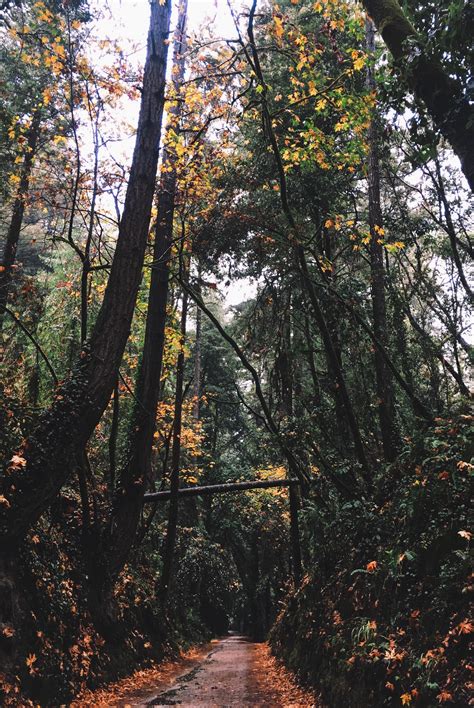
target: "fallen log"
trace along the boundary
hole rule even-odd
[[[179,497],[203,496],[207,495],[238,492],[244,490],[273,488],[278,487],[288,487],[291,485],[300,485],[299,479],[283,479],[281,480],[266,480],[250,481],[191,487],[180,488],[178,492]],[[166,500],[170,498],[170,490],[162,491],[144,494],[144,503]]]

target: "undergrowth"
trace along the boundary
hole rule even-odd
[[[472,496],[473,416],[460,414],[457,418],[435,419],[435,426],[410,445],[393,465],[381,469],[376,480],[375,502],[356,500],[323,508],[316,502],[308,507],[305,519],[313,550],[312,567],[299,590],[288,597],[271,635],[272,648],[304,681],[316,687],[330,708],[398,706],[467,706],[473,685],[469,680],[469,645],[474,626],[468,615],[474,587],[470,557],[471,535],[468,525],[469,501]]]

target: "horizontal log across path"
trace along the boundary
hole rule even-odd
[[[241,491],[255,489],[263,489],[279,487],[288,487],[291,485],[300,485],[299,479],[283,479],[281,480],[266,480],[250,481],[201,486],[180,488],[178,491],[178,496],[183,497],[200,496]],[[144,503],[147,503],[169,499],[172,494],[169,490],[162,491],[144,494]]]

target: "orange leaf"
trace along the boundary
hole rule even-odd
[[[14,455],[13,455],[10,461],[10,466],[16,468],[22,468],[26,466],[26,459],[21,456],[16,454]]]
[[[36,669],[35,670],[34,664],[37,660],[37,658],[35,654],[31,654],[26,658],[25,662],[28,667],[30,675],[34,673]]]
[[[469,541],[472,537],[472,533],[468,531],[462,530],[458,532],[458,535],[465,539]]]

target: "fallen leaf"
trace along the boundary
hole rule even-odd
[[[470,541],[472,537],[472,533],[468,531],[462,530],[460,531],[458,531],[458,535],[467,540]]]
[[[26,466],[26,459],[19,455],[13,455],[13,456],[10,461],[10,466],[17,468],[22,468]]]

